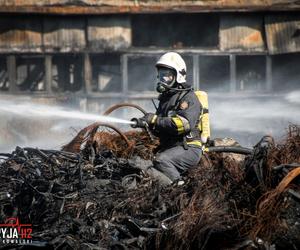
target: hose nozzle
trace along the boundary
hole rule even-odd
[[[145,128],[147,125],[146,121],[143,120],[139,118],[133,118],[130,120],[134,123],[130,125],[132,126],[130,127],[135,128]]]
[[[133,118],[130,120],[134,123],[130,125],[132,126],[130,127],[135,128],[141,128],[145,129],[151,140],[152,142],[154,139],[149,128],[149,127],[148,123],[144,120],[140,118]]]

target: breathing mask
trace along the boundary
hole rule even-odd
[[[160,93],[164,92],[167,90],[171,89],[174,85],[176,81],[176,71],[168,68],[160,67],[158,69],[158,77],[157,75],[158,81],[156,90]]]

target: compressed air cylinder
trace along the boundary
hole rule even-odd
[[[195,93],[199,100],[202,106],[202,112],[200,116],[199,129],[201,132],[201,139],[202,143],[206,143],[208,139],[210,136],[210,125],[208,107],[208,96],[206,92],[204,91],[195,91]]]

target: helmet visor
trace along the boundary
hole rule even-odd
[[[170,86],[174,83],[176,78],[176,74],[174,70],[166,68],[158,68],[158,80],[161,82]]]

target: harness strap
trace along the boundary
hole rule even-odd
[[[187,91],[183,91],[179,94],[177,99],[176,100],[174,108],[174,110],[177,110],[179,105],[180,105],[181,100],[182,100],[189,91],[188,89]]]

